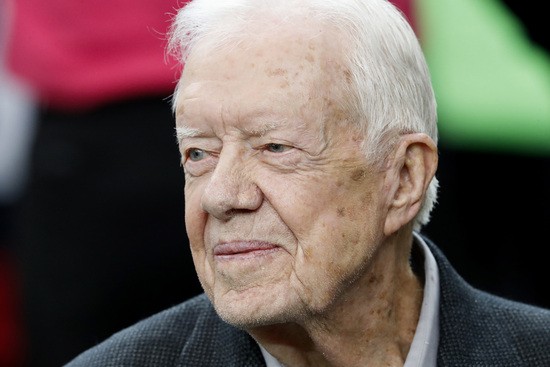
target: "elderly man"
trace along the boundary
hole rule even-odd
[[[550,311],[507,301],[471,288],[457,275],[435,245],[419,233],[427,222],[436,197],[437,140],[436,107],[426,64],[414,33],[399,12],[385,0],[235,0],[195,0],[177,14],[171,34],[171,44],[185,66],[174,97],[177,135],[185,174],[185,220],[195,266],[205,294],[132,326],[76,358],[69,366],[437,366],[550,366]]]

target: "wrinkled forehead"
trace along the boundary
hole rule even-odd
[[[260,29],[253,27],[242,34],[221,41],[214,39],[216,33],[205,37],[194,46],[187,59],[174,99],[176,109],[182,90],[197,82],[206,82],[210,80],[225,80],[228,87],[237,79],[249,79],[250,85],[277,80],[277,87],[264,92],[279,93],[287,93],[291,88],[294,93],[300,88],[302,94],[310,93],[309,98],[329,98],[334,105],[345,97],[339,95],[342,90],[349,89],[350,73],[345,61],[342,42],[335,41],[335,31],[315,21],[298,28],[294,24],[286,22],[280,23],[273,22]]]

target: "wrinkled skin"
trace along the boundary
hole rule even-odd
[[[198,49],[190,56],[183,74],[177,99],[176,122],[185,175],[185,219],[195,266],[201,283],[220,316],[230,323],[247,330],[280,360],[302,365],[337,365],[341,357],[329,351],[337,344],[322,334],[329,330],[334,335],[357,323],[364,324],[360,333],[350,332],[348,336],[358,340],[380,334],[383,340],[377,346],[396,339],[394,334],[406,336],[393,349],[401,361],[414,332],[422,290],[405,261],[396,260],[408,246],[384,245],[388,240],[410,242],[410,236],[399,237],[399,231],[418,209],[416,204],[401,212],[391,208],[396,195],[402,191],[400,181],[409,174],[401,169],[381,171],[369,163],[360,149],[361,137],[341,106],[345,96],[339,87],[349,74],[338,58],[340,47],[328,41],[314,28],[302,33],[281,30],[277,37],[261,38],[232,48],[208,52]],[[414,154],[411,142],[403,145],[403,163]],[[343,323],[339,315],[353,313],[362,310],[354,319]],[[352,357],[360,360],[367,348],[357,348]],[[397,316],[396,307],[408,308],[407,317]],[[376,319],[363,314],[374,311],[384,315]],[[398,287],[411,288],[412,297]],[[396,294],[403,295],[404,300],[396,301]],[[281,340],[291,348],[280,348]]]

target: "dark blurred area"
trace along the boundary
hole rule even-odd
[[[477,118],[476,123],[494,124],[497,129],[485,131],[486,137],[478,138],[473,131],[469,136],[464,130],[454,130],[463,134],[460,141],[443,128],[452,114],[442,112],[451,102],[441,101],[444,97],[442,91],[438,96],[441,107],[439,119],[440,131],[440,161],[437,176],[440,182],[439,198],[430,223],[424,230],[444,251],[461,275],[474,286],[508,298],[544,307],[550,308],[549,275],[547,265],[546,248],[550,243],[545,231],[550,221],[550,119],[548,113],[533,117],[538,109],[547,112],[550,101],[550,49],[545,16],[530,3],[513,0],[495,1],[494,18],[506,18],[506,25],[517,27],[518,39],[508,45],[503,40],[482,46],[491,51],[498,50],[504,54],[498,62],[515,61],[513,52],[532,52],[535,57],[543,57],[546,67],[538,76],[548,97],[523,116],[498,121],[502,113],[492,114],[480,109],[480,114],[485,120]],[[529,59],[518,59],[525,63],[510,71],[515,74],[490,76],[501,81],[501,87],[509,90],[508,99],[504,102],[510,106],[518,105],[517,111],[522,111],[521,102],[523,91],[513,83],[515,75],[525,75],[526,81],[529,76]],[[484,14],[480,4],[472,1],[465,5],[479,12],[479,21],[488,24],[505,24],[488,20],[493,14]],[[447,47],[471,47],[475,40],[465,37],[459,40],[468,46],[452,44]],[[466,28],[475,21],[462,14],[456,16]],[[512,139],[494,132],[500,130],[511,130]],[[443,64],[440,68],[449,68],[448,73],[458,73],[448,64]],[[488,93],[484,97],[489,105],[493,96]],[[460,71],[466,74],[472,66],[468,65]],[[471,34],[471,38],[484,38],[481,34]],[[490,77],[486,71],[477,78]],[[434,70],[434,80],[442,73]],[[494,63],[491,68],[498,70],[500,65]],[[442,82],[441,90],[450,87]],[[517,134],[517,145],[513,140],[513,134]],[[473,57],[484,58],[482,53]],[[507,107],[503,103],[502,110],[507,111]],[[444,40],[451,44],[453,38]],[[466,121],[458,121],[465,125]]]
[[[2,11],[10,25],[3,48],[4,68],[17,86],[24,86],[32,92],[15,97],[10,89],[12,101],[34,111],[28,132],[32,139],[28,144],[28,155],[20,162],[26,166],[24,188],[2,200],[2,251],[9,274],[0,273],[7,284],[1,291],[9,296],[6,308],[0,310],[12,324],[0,340],[6,351],[0,358],[0,367],[57,367],[121,329],[199,293],[201,289],[190,257],[184,223],[183,174],[176,142],[170,102],[178,71],[174,62],[165,58],[165,34],[172,15],[183,2],[154,0],[94,2],[15,0],[2,3]],[[22,114],[11,113],[1,134],[13,133]],[[11,153],[23,155],[16,144]]]
[[[57,367],[120,329],[201,292],[190,255],[184,225],[183,176],[174,134],[170,98],[178,72],[176,65],[164,57],[164,35],[171,17],[184,1],[120,0],[96,3],[61,0],[0,0],[2,55],[0,89],[0,182],[0,367]],[[548,242],[544,230],[550,222],[550,154],[456,144],[442,132],[440,144],[440,198],[431,222],[423,231],[440,245],[459,272],[472,284],[493,293],[550,308],[545,252]],[[543,30],[542,13],[518,1],[504,0],[499,4],[522,24],[534,45],[548,51],[548,37]],[[423,39],[423,20],[415,0],[395,0]],[[443,114],[439,124],[447,123]]]
[[[532,42],[543,47],[546,51],[550,51],[550,38],[548,34],[547,15],[538,9],[533,2],[528,2],[521,0],[501,0],[523,25],[526,33]]]
[[[24,308],[24,322],[28,344],[29,366],[57,366],[88,347],[140,319],[180,302],[199,291],[188,248],[183,220],[183,179],[172,131],[172,118],[169,106],[162,96],[152,96],[111,104],[80,113],[43,110],[39,113],[40,123],[28,187],[17,210],[14,245],[21,277]]]
[[[438,202],[431,221],[423,231],[438,243],[458,272],[471,284],[495,294],[544,307],[550,308],[548,260],[545,255],[548,242],[544,232],[550,222],[550,158],[522,156],[515,154],[480,152],[449,148],[443,145],[440,149],[440,165],[438,176],[441,188]]]

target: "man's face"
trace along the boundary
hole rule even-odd
[[[360,137],[339,105],[344,96],[338,91],[350,73],[341,65],[337,46],[331,46],[313,31],[308,34],[282,33],[275,39],[262,39],[222,51],[206,53],[198,51],[188,60],[177,99],[177,126],[181,136],[180,145],[185,171],[185,221],[195,265],[200,281],[220,316],[230,323],[244,327],[285,322],[299,322],[330,309],[365,271],[368,262],[380,241],[383,225],[384,198],[382,194],[383,175],[370,167],[360,150]]]

